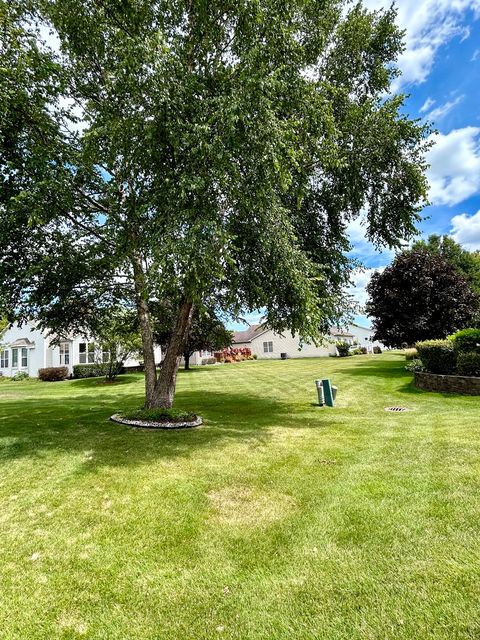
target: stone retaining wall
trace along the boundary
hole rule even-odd
[[[440,392],[455,393],[466,395],[480,395],[480,377],[471,377],[451,375],[442,375],[423,372],[415,372],[415,386],[423,390]]]

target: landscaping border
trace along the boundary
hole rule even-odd
[[[199,426],[204,422],[201,416],[197,416],[196,420],[180,422],[161,422],[134,420],[129,420],[124,418],[119,414],[115,414],[110,417],[111,421],[128,426],[140,428],[170,430],[191,428]]]
[[[445,375],[422,372],[415,372],[415,386],[421,390],[450,393],[455,393],[465,395],[480,396],[480,377],[472,377],[452,375]]]

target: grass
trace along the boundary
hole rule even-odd
[[[95,379],[43,384],[33,380],[0,383],[0,432],[1,454],[0,493],[0,638],[10,640],[71,638],[157,640],[289,640],[472,639],[480,637],[480,473],[480,399],[421,392],[413,387],[402,356],[390,354],[349,358],[251,362],[213,367],[200,367],[179,375],[177,409],[203,415],[204,427],[173,432],[130,429],[107,421],[114,411],[132,412],[141,404],[143,380],[140,375],[124,376],[117,385],[99,385]],[[339,389],[335,409],[315,407],[315,378],[329,376]],[[403,405],[413,410],[404,414],[385,413],[384,406]]]

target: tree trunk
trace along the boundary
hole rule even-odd
[[[155,365],[154,344],[151,317],[147,299],[145,279],[142,262],[140,256],[135,254],[132,261],[133,265],[137,312],[139,322],[142,345],[145,379],[145,408],[152,408],[157,406],[156,389],[157,377]]]
[[[173,333],[167,348],[160,373],[155,387],[156,395],[156,406],[167,408],[171,408],[173,403],[175,392],[177,374],[185,341],[190,327],[193,310],[193,303],[185,301],[181,305],[177,316]]]
[[[189,351],[184,351],[183,358],[184,356],[184,369],[186,370],[190,370],[190,357],[191,355]]]

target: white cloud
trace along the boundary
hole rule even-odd
[[[469,38],[471,34],[471,30],[470,26],[466,25],[468,26],[464,27],[462,35],[460,42],[463,42]]]
[[[480,57],[480,49],[476,49],[473,54],[471,58],[471,62],[473,62],[479,59]]]
[[[432,134],[431,139],[435,144],[427,154],[427,161],[430,165],[427,174],[430,186],[429,196],[433,205],[453,205],[461,202],[480,191],[480,128],[471,126],[451,131],[447,134],[438,133]]]
[[[347,290],[348,294],[352,296],[353,300],[363,307],[367,301],[367,297],[366,287],[370,280],[372,274],[376,271],[382,272],[387,264],[391,262],[395,255],[395,251],[387,249],[379,252],[365,236],[365,220],[364,215],[360,217],[350,222],[347,228],[349,239],[353,247],[351,255],[361,261],[379,265],[376,267],[365,267],[354,270],[351,277],[351,284]]]
[[[406,30],[406,49],[399,59],[399,65],[404,75],[394,82],[393,90],[397,90],[402,86],[410,84],[418,84],[424,82],[432,69],[438,49],[454,37],[466,38],[469,34],[468,26],[461,24],[467,11],[473,11],[476,18],[480,16],[480,0],[403,0],[397,4],[398,12],[398,22],[401,27]],[[389,6],[391,2],[384,0],[366,0],[365,5],[371,9],[378,9]]]
[[[348,292],[353,298],[362,308],[366,304],[368,297],[366,288],[374,272],[382,272],[385,268],[386,264],[377,268],[359,269],[352,274],[351,280],[352,284],[348,289]]]
[[[434,105],[436,101],[433,99],[429,97],[427,99],[419,110],[421,114],[422,113],[426,112]]]
[[[480,250],[480,210],[477,213],[471,216],[464,214],[457,215],[452,218],[451,223],[452,223],[451,236],[454,240],[462,245],[469,250]]]
[[[434,122],[439,120],[445,116],[451,111],[466,97],[462,95],[453,100],[448,101],[444,104],[439,106],[428,113],[426,117],[430,120]]]

